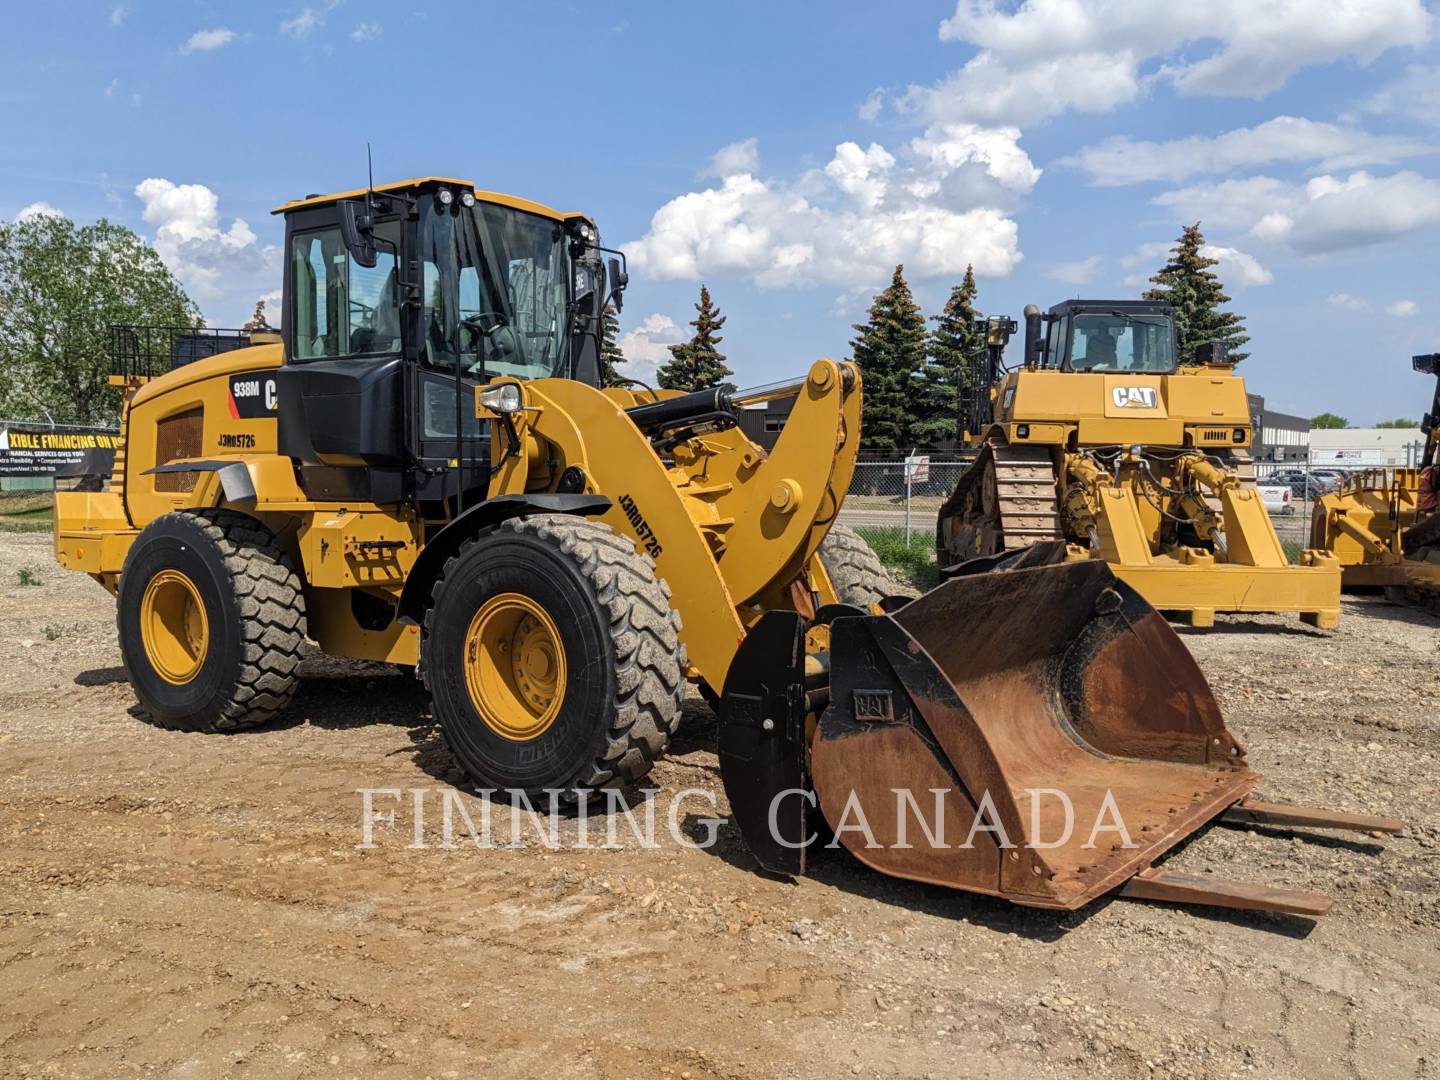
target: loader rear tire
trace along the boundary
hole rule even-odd
[[[894,581],[878,557],[858,532],[848,526],[837,524],[831,527],[819,550],[820,559],[841,603],[852,605],[866,610],[886,596],[915,595],[915,591]]]
[[[119,584],[117,619],[122,659],[143,709],[163,728],[190,731],[236,731],[272,720],[293,697],[307,626],[301,582],[290,557],[267,528],[255,520],[228,510],[208,510],[165,514],[144,528],[127,553]]]
[[[680,617],[671,607],[669,585],[656,576],[654,562],[605,524],[572,516],[544,514],[512,519],[467,543],[448,561],[433,590],[424,628],[422,673],[445,739],[462,768],[483,787],[537,793],[559,790],[568,802],[595,788],[620,788],[643,778],[666,748],[680,720],[686,656],[679,639]]]

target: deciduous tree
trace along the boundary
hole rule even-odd
[[[109,326],[118,323],[177,326],[201,325],[199,312],[154,250],[131,230],[104,220],[83,227],[62,216],[46,214],[0,225],[0,389],[0,416],[37,416],[47,412],[56,422],[114,423],[118,416],[120,393],[110,385]]]

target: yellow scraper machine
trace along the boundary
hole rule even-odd
[[[1339,564],[1323,551],[1306,550],[1292,566],[1256,489],[1249,449],[1253,432],[1244,384],[1218,344],[1201,348],[1193,365],[1177,365],[1174,310],[1164,302],[1072,300],[1041,313],[1032,305],[1026,309],[1024,362],[1015,370],[1003,370],[999,357],[1016,324],[1011,320],[989,320],[989,345],[973,371],[965,407],[967,434],[980,452],[939,513],[936,548],[942,567],[998,557],[1042,541],[1064,541],[1071,559],[1100,559],[1158,609],[1185,617],[1194,626],[1210,626],[1218,612],[1297,612],[1310,624],[1332,629],[1339,619]]]
[[[1329,551],[1342,565],[1342,585],[1348,590],[1383,589],[1389,598],[1440,611],[1440,516],[1435,513],[1440,477],[1436,475],[1437,454],[1440,450],[1440,353],[1413,356],[1413,370],[1437,378],[1430,408],[1421,425],[1426,440],[1421,458],[1412,466],[1368,469],[1351,474],[1339,489],[1317,500],[1311,522],[1311,545]]]
[[[56,558],[116,594],[121,653],[138,700],[158,725],[228,732],[275,718],[294,693],[305,639],[327,654],[415,666],[455,760],[480,786],[572,800],[642,780],[678,726],[686,679],[718,703],[722,779],[743,838],[766,867],[802,871],[815,808],[858,858],[885,872],[1046,907],[1075,908],[1105,892],[1318,915],[1326,897],[1169,872],[1157,863],[1177,843],[1215,820],[1274,821],[1374,831],[1400,823],[1255,803],[1256,784],[1199,671],[1166,622],[1102,561],[1048,563],[1040,546],[1008,569],[956,578],[917,600],[883,596],[884,570],[859,537],[835,522],[857,457],[863,382],[855,365],[819,359],[800,376],[743,392],[727,385],[686,394],[599,382],[598,353],[604,304],[622,301],[624,259],[602,247],[591,219],[454,180],[429,178],[287,203],[282,335],[209,357],[202,332],[122,332],[123,445],[105,489],[59,495]],[[743,436],[736,417],[746,404],[792,397],[786,429],[768,454]],[[1042,787],[1047,801],[1031,812],[1028,791]]]

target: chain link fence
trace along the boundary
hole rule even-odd
[[[903,533],[907,546],[915,536],[933,538],[937,515],[942,503],[954,490],[960,477],[970,463],[969,459],[916,456],[908,459],[858,462],[839,519],[851,527],[868,529],[887,528]]]
[[[1255,461],[1256,484],[1265,489],[1266,501],[1278,534],[1288,550],[1297,550],[1309,546],[1311,522],[1316,502],[1321,498],[1338,490],[1350,479],[1365,473],[1400,468],[1418,468],[1424,465],[1424,440],[1418,439],[1402,446],[1371,450],[1340,450],[1307,448],[1305,456],[1285,461]],[[1289,492],[1288,502],[1280,503],[1274,493],[1278,487]]]

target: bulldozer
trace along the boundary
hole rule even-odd
[[[946,568],[1042,542],[1064,541],[1072,559],[1100,559],[1155,607],[1199,627],[1210,627],[1219,612],[1298,612],[1306,623],[1329,630],[1339,622],[1340,564],[1323,550],[1305,550],[1292,566],[1255,486],[1251,447],[1252,425],[1245,388],[1220,342],[1200,347],[1193,364],[1179,365],[1174,310],[1164,301],[1074,300],[1060,303],[1043,314],[1032,304],[1025,311],[1024,362],[1015,370],[1003,369],[1002,352],[1017,324],[1009,319],[983,320],[987,346],[976,358],[961,407],[967,438],[979,451],[938,514],[936,541],[938,561]]]
[[[1440,612],[1440,515],[1435,514],[1435,468],[1440,447],[1440,353],[1412,356],[1413,370],[1437,379],[1430,407],[1421,424],[1426,443],[1418,461],[1410,466],[1367,469],[1350,474],[1340,488],[1317,499],[1311,521],[1310,546],[1329,552],[1342,566],[1342,587],[1348,591],[1383,591],[1388,599]]]
[[[1400,823],[1255,802],[1257,782],[1193,661],[1169,626],[1103,563],[1026,562],[952,580],[919,599],[888,593],[884,569],[859,536],[836,523],[857,457],[864,380],[854,363],[818,359],[798,376],[744,390],[726,384],[687,393],[600,383],[598,359],[604,305],[620,306],[628,279],[622,254],[602,247],[593,219],[433,176],[286,202],[282,330],[179,365],[165,348],[122,349],[115,381],[123,393],[122,443],[105,489],[57,496],[56,559],[90,575],[116,597],[119,648],[140,706],[159,726],[224,733],[267,722],[292,699],[306,639],[325,654],[415,667],[454,759],[479,787],[573,802],[642,781],[677,729],[687,680],[718,704],[721,776],[746,845],[771,869],[802,871],[817,810],[856,855],[882,871],[1043,907],[1076,908],[1107,892],[1316,915],[1329,906],[1327,897],[1169,872],[1154,863],[1188,835],[1223,817],[1375,830]],[[1037,831],[1062,831],[1055,806],[1024,813],[1026,787],[1069,791],[1079,821],[1108,812],[1134,836],[1097,846],[1068,835],[1039,847]],[[961,839],[966,818],[978,843],[909,845],[891,788],[952,794],[927,826]],[[737,414],[748,404],[793,398],[788,424],[768,454],[742,435]],[[865,814],[881,854],[854,835]],[[955,633],[965,625],[984,628],[984,641]]]

